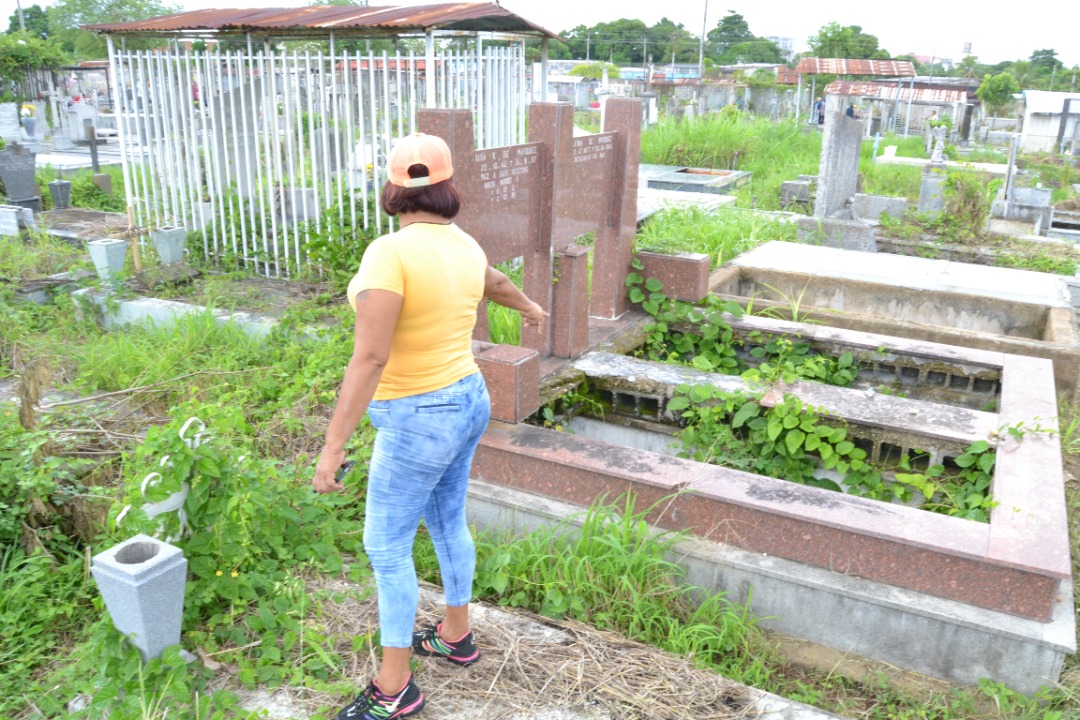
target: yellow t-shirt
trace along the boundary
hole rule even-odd
[[[405,397],[443,388],[477,371],[471,344],[478,306],[483,296],[487,259],[477,242],[454,224],[412,223],[397,232],[378,238],[365,250],[358,273],[351,281],[347,292],[349,301],[355,311],[355,298],[361,291],[376,289],[391,291],[402,296],[403,303],[392,338],[390,354],[374,396],[377,401]]]

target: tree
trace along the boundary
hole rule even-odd
[[[758,63],[783,63],[784,59],[780,49],[774,42],[761,38],[755,39],[733,45],[718,57],[717,61],[723,64]]]
[[[971,55],[967,55],[957,65],[954,72],[957,77],[974,78],[979,72],[979,65],[976,56]]]
[[[1033,70],[1030,62],[1023,60],[1018,60],[1011,63],[1008,67],[1007,72],[1013,77],[1020,88],[1030,87],[1034,78]]]
[[[657,54],[654,49],[649,49],[648,28],[642,20],[624,18],[611,22],[598,24],[591,29],[593,46],[592,57],[601,60],[606,60],[620,66],[627,65],[641,65],[645,60],[644,53],[652,55]]]
[[[565,43],[553,42],[549,44],[549,58],[556,45],[565,48],[567,58],[591,59],[597,57],[592,39],[593,30],[581,24],[571,29],[558,33]],[[540,41],[536,40],[538,46]]]
[[[985,75],[975,95],[986,105],[991,114],[998,115],[1012,100],[1012,96],[1020,91],[1020,86],[1012,74],[1005,72],[996,75]]]
[[[809,38],[808,43],[814,56],[824,58],[879,59],[889,59],[889,54],[879,47],[878,37],[863,32],[861,25],[841,26],[835,21],[821,27],[818,33]]]
[[[1047,72],[1060,71],[1064,69],[1064,65],[1057,57],[1056,51],[1052,49],[1041,49],[1033,52],[1029,58],[1031,67]]]
[[[83,25],[125,22],[151,18],[178,12],[181,8],[170,4],[165,0],[59,0],[47,9],[49,24],[53,31],[64,43],[65,48],[74,54],[77,59],[107,58],[107,47],[105,39],[96,33],[80,29]],[[126,46],[133,49],[149,47],[160,44],[159,40],[130,38]]]
[[[47,15],[46,11],[36,3],[28,8],[23,8],[23,19],[26,34],[42,39],[46,39],[51,36]],[[9,27],[6,33],[10,34],[21,31],[19,16],[17,11],[9,17]]]
[[[708,46],[707,51],[711,57],[717,58],[730,48],[735,45],[753,40],[754,36],[749,29],[748,24],[742,15],[730,10],[718,23],[717,27],[708,32],[706,41]]]
[[[656,48],[655,52],[650,51],[656,62],[660,63],[669,62],[673,57],[676,62],[689,63],[697,63],[700,43],[696,37],[681,24],[677,24],[664,17],[656,24],[648,29],[650,46]]]
[[[608,75],[609,79],[617,79],[619,76],[619,68],[613,64],[602,62],[590,62],[577,65],[570,70],[568,74],[572,76],[578,76],[593,80],[601,80],[604,68],[608,69]]]
[[[15,91],[26,77],[28,71],[44,69],[58,70],[67,58],[56,40],[38,38],[25,33],[18,32],[0,35],[0,96],[4,96]],[[20,100],[31,98],[14,98]]]

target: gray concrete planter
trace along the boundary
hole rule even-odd
[[[127,241],[119,238],[110,238],[90,241],[87,244],[93,263],[100,279],[107,284],[115,284],[124,267],[127,249]]]
[[[91,569],[114,625],[139,650],[144,662],[160,656],[167,647],[179,644],[185,590],[187,562],[179,548],[141,533],[93,557]]]
[[[65,209],[70,207],[71,203],[71,181],[55,180],[48,183],[48,187],[56,209]]]
[[[154,242],[161,264],[166,265],[182,262],[184,258],[184,250],[187,234],[187,228],[180,226],[166,226],[151,231],[151,236]]]

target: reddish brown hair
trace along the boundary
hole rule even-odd
[[[459,212],[463,198],[453,185],[450,179],[432,185],[408,188],[386,182],[381,197],[381,207],[388,215],[395,216],[402,213],[425,211],[436,214],[448,219],[453,219]],[[426,176],[428,170],[422,165],[414,165],[409,168],[410,177]]]

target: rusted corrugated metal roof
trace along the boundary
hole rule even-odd
[[[915,69],[911,61],[804,57],[799,62],[795,72],[802,74],[870,75],[877,76],[895,76],[910,77],[916,75]]]
[[[355,6],[312,6],[296,8],[224,9],[196,10],[136,21],[83,26],[88,30],[112,34],[149,33],[174,34],[197,32],[242,33],[248,32],[285,34],[292,32],[311,34],[318,32],[385,33],[425,32],[431,30],[542,34],[555,39],[559,36],[493,3],[447,3],[414,6],[359,7]]]
[[[777,77],[776,82],[780,85],[798,85],[798,75],[797,71],[787,67],[782,66],[777,68]]]
[[[889,83],[871,82],[834,81],[825,88],[825,93],[866,98],[906,101],[910,98],[912,102],[932,104],[968,103],[968,93],[963,90],[947,88],[910,88],[906,83],[901,86]]]

